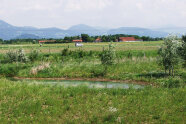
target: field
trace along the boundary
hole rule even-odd
[[[70,123],[68,124],[75,123],[94,123],[92,124],[99,123],[182,123],[184,124],[186,120],[185,109],[186,98],[185,94],[186,92],[185,88],[174,88],[170,89],[164,88],[154,88],[148,87],[144,89],[140,90],[128,89],[129,90],[111,89],[91,89],[84,87],[67,88],[49,85],[40,85],[32,84],[29,85],[23,82],[15,82],[9,81],[5,79],[0,79],[0,122],[3,123]]]
[[[185,87],[186,77],[186,70],[180,63],[175,68],[175,76],[171,77],[167,74],[164,73],[164,68],[158,64],[158,50],[164,41],[154,41],[152,42],[118,43],[112,43],[114,52],[115,54],[113,64],[107,65],[102,64],[101,57],[103,53],[102,51],[108,49],[110,43],[84,43],[83,48],[77,48],[73,43],[65,44],[45,44],[41,47],[37,44],[26,44],[4,45],[0,45],[0,122],[7,123],[91,123],[185,123],[186,114],[185,112],[186,104],[186,99],[185,95],[186,91]],[[43,79],[47,78],[54,79],[83,80],[92,80],[113,81],[145,85],[145,89],[91,89],[83,86],[66,88],[59,86],[35,84],[27,84],[26,82],[14,81],[14,78],[18,78],[22,79],[26,78]],[[23,49],[26,54],[20,53],[18,57],[22,56],[21,60],[13,58],[7,56],[14,56],[15,50]]]
[[[0,53],[5,53],[11,49],[16,49],[23,48],[27,53],[31,51],[33,49],[37,49],[42,53],[57,53],[61,52],[62,49],[70,47],[68,48],[71,50],[76,50],[80,48],[75,47],[75,44],[73,43],[67,43],[65,44],[43,44],[43,45],[41,48],[39,44],[25,44],[7,45],[0,45]],[[113,45],[115,45],[116,50],[119,51],[137,50],[149,51],[156,50],[157,50],[159,46],[164,42],[160,41],[155,41],[153,42],[145,42],[125,43],[119,42],[121,43],[113,43]],[[83,50],[90,51],[90,50],[97,51],[102,51],[103,47],[107,48],[109,43],[84,43]]]

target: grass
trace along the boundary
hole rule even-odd
[[[6,79],[0,79],[0,122],[3,123],[185,123],[186,115],[185,111],[186,105],[186,95],[185,97],[186,89],[184,88],[174,88],[170,89],[164,88],[157,88],[147,87],[144,89],[139,90],[130,89],[126,90],[122,89],[90,89],[86,87],[76,87],[66,88],[58,86],[35,84],[27,84],[23,82],[13,82]]]
[[[114,43],[116,56],[114,59],[115,64],[107,66],[101,64],[100,56],[102,50],[108,48],[108,43],[85,43],[83,48],[77,48],[72,44],[45,44],[40,48],[38,44],[16,45],[1,45],[0,49],[0,123],[65,123],[69,124],[78,123],[150,123],[185,123],[186,119],[186,89],[185,85],[186,79],[186,70],[180,64],[175,67],[176,74],[174,78],[170,77],[164,73],[163,68],[157,64],[157,51],[162,42],[158,41],[159,42],[147,42],[125,43]],[[36,84],[17,81],[11,81],[6,77],[15,77],[13,76],[22,77],[51,78],[97,78],[115,80],[129,80],[132,84],[136,81],[143,81],[156,86],[157,87],[148,86],[143,89],[91,89],[83,86],[66,88],[56,85]],[[33,55],[33,60],[25,63],[18,62],[8,63],[4,56],[7,51],[20,49],[21,47],[27,52],[26,56],[28,57],[33,49],[36,49],[40,51],[38,56]],[[69,47],[69,51],[64,51],[62,56],[61,50]]]
[[[160,41],[156,42],[147,42],[125,43],[115,43],[115,51],[116,55],[115,60],[115,65],[110,65],[107,70],[106,70],[104,65],[101,64],[100,57],[101,51],[104,46],[104,49],[108,48],[108,43],[85,43],[84,48],[75,48],[74,44],[45,44],[42,48],[35,44],[23,45],[10,45],[6,46],[2,45],[1,47],[5,49],[10,48],[16,50],[20,47],[27,51],[37,48],[41,50],[47,51],[48,48],[50,48],[50,52],[46,53],[40,51],[37,60],[31,62],[23,63],[7,63],[4,59],[4,54],[0,54],[0,59],[2,64],[0,64],[0,75],[7,76],[29,77],[44,78],[61,78],[65,77],[70,78],[102,78],[114,80],[131,80],[144,81],[149,82],[154,84],[152,85],[160,85],[167,80],[171,79],[169,76],[165,75],[162,67],[158,65],[157,58],[157,48],[163,43]],[[179,65],[176,69],[176,79],[183,83],[185,79],[181,76],[186,73],[184,68]],[[37,71],[37,73],[32,73],[34,68],[42,67],[43,63],[50,63],[50,66],[46,68]],[[61,51],[56,53],[51,49],[61,50],[67,47],[69,45],[69,49],[65,55],[61,56]],[[28,52],[26,56],[30,55]]]
[[[65,44],[44,44],[41,48],[39,44],[35,44],[17,45],[0,45],[0,53],[5,53],[9,50],[17,49],[22,48],[28,53],[33,49],[36,49],[41,51],[41,53],[59,53],[62,49],[70,47],[68,48],[71,50],[76,50],[80,48],[75,47],[75,44],[73,43],[67,43]],[[142,42],[126,43],[122,42],[116,43],[112,43],[115,45],[115,49],[118,51],[128,51],[132,50],[143,51],[153,51],[158,49],[159,47],[163,42],[161,41],[154,41],[152,42]],[[103,47],[107,48],[109,43],[84,43],[83,50],[88,51],[92,50],[93,51],[102,51]]]

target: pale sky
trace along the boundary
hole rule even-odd
[[[111,28],[124,27],[156,27],[173,26],[186,27],[186,0],[0,0],[0,19],[5,21],[16,26],[31,26],[43,28],[44,27],[56,27],[65,29],[73,25],[80,24],[86,24],[92,26],[98,26]]]

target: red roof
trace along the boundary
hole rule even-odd
[[[94,41],[98,42],[101,42],[101,38],[98,38]]]
[[[122,41],[135,41],[137,40],[133,37],[120,37],[119,40]]]
[[[44,41],[39,41],[39,43],[51,42],[55,42],[55,40],[42,40]]]
[[[76,39],[78,40],[73,40],[73,42],[82,42],[84,41],[80,40]]]

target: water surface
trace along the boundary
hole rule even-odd
[[[145,87],[141,85],[131,84],[124,83],[114,82],[106,82],[90,81],[75,81],[59,80],[24,80],[24,82],[32,83],[37,84],[45,84],[49,85],[48,84],[61,86],[68,87],[86,86],[90,88],[100,88],[115,89],[123,89],[134,88],[136,89],[143,88]]]

